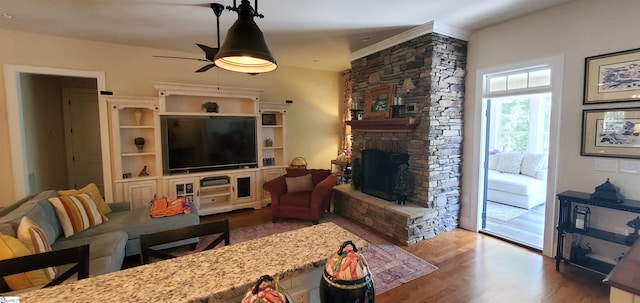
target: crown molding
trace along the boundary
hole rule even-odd
[[[349,57],[350,61],[353,61],[402,43],[421,36],[432,33],[436,33],[462,40],[467,41],[471,34],[467,31],[443,24],[435,21],[431,21],[384,40],[369,46],[351,53]]]

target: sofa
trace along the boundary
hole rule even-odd
[[[130,209],[128,201],[108,204],[111,212],[105,215],[107,220],[103,223],[78,232],[65,238],[64,228],[61,224],[54,206],[49,202],[49,198],[58,197],[58,192],[54,190],[48,190],[27,197],[5,208],[0,211],[0,234],[15,237],[19,225],[23,217],[27,217],[32,221],[42,230],[52,250],[58,250],[86,244],[90,245],[89,277],[120,270],[125,257],[140,254],[139,235],[199,224],[199,216],[195,207],[191,206],[191,213],[158,218],[151,218],[148,208]],[[196,242],[197,238],[184,242],[166,247]]]
[[[546,154],[510,152],[506,153],[498,153],[489,155],[487,186],[487,200],[522,208],[529,209],[545,202],[546,196],[546,192],[547,158]]]

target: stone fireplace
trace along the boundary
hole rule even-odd
[[[409,117],[420,122],[412,128],[384,128],[379,125],[395,125],[391,123],[368,123],[376,127],[352,128],[352,159],[367,157],[362,151],[373,149],[391,153],[399,153],[408,155],[409,169],[415,180],[415,190],[409,197],[408,213],[404,214],[395,228],[402,230],[381,232],[391,235],[403,234],[401,241],[411,244],[457,227],[459,223],[461,158],[462,142],[464,86],[466,67],[467,42],[433,32],[352,61],[352,99],[359,104],[359,108],[364,108],[364,95],[367,90],[387,85],[397,85],[396,95],[402,98],[403,104],[411,104],[416,110]],[[383,209],[380,213],[368,209],[355,214],[356,210],[350,210],[351,215],[363,216],[358,221],[373,227],[375,220],[390,220]],[[335,203],[356,203],[349,195],[348,190],[337,192]],[[395,202],[386,202],[390,207],[387,211],[392,213],[403,212],[402,207],[391,207]],[[347,205],[340,205],[335,208],[346,212]],[[374,218],[365,219],[368,210]],[[389,121],[400,120],[389,117]],[[416,207],[424,209],[415,211]],[[376,201],[377,206],[383,206]]]
[[[406,153],[399,153],[387,152],[375,149],[367,149],[362,151],[361,166],[362,171],[361,192],[389,201],[394,201],[395,197],[393,192],[394,184],[394,176],[397,172],[399,164],[407,164],[408,156]]]

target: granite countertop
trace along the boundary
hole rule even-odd
[[[324,265],[327,259],[336,252],[344,241],[351,240],[361,249],[369,247],[366,241],[333,223],[329,222],[275,235],[222,247],[169,260],[162,261],[52,287],[20,294],[20,302],[84,302],[208,302],[227,299],[241,295],[254,285],[260,276],[267,274],[282,279],[290,278]]]
[[[603,282],[608,285],[631,293],[635,295],[640,295],[640,241],[635,241],[635,243],[624,257],[605,278]]]

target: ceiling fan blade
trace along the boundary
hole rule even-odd
[[[216,65],[212,63],[213,64],[210,64],[206,65],[195,71],[197,73],[208,71],[210,69],[216,66]]]
[[[155,55],[152,57],[161,58],[166,58],[177,59],[192,60],[204,62],[209,62],[213,60],[211,60],[195,58],[184,57],[170,56],[163,56]]]
[[[218,50],[218,48],[213,48],[202,44],[196,43],[197,46],[204,51],[205,55],[205,58],[210,61],[213,61],[216,54],[217,54]]]

